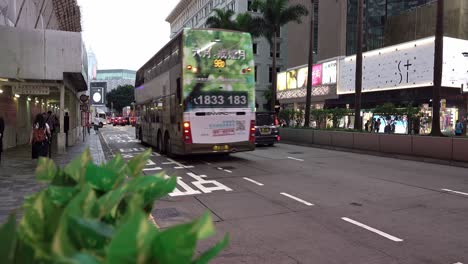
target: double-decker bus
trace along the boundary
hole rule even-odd
[[[143,144],[152,145],[158,152],[170,155],[182,155],[212,153],[228,153],[255,150],[255,95],[254,64],[251,35],[247,33],[214,29],[184,29],[144,65],[137,73],[135,88],[135,96],[138,119],[136,127],[136,134]]]

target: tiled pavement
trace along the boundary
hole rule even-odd
[[[23,198],[39,190],[43,186],[35,180],[34,172],[37,161],[31,159],[31,150],[29,145],[6,150],[2,156],[2,163],[0,166],[0,223],[2,223],[12,211],[20,207],[23,201]],[[81,139],[75,146],[67,148],[67,153],[60,155],[52,153],[52,158],[58,166],[63,166],[82,152],[89,147],[94,161],[99,164],[105,161],[104,155],[99,136],[92,133],[87,137],[84,143]]]

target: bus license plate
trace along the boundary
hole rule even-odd
[[[223,151],[228,150],[230,149],[229,145],[216,145],[213,147],[213,151]]]

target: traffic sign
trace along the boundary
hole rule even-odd
[[[84,94],[80,96],[80,101],[84,103],[85,103],[89,100],[89,96],[88,96]]]

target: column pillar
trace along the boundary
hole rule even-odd
[[[60,154],[64,154],[66,151],[66,139],[64,131],[64,120],[65,100],[65,87],[66,86],[63,85],[59,86],[60,96],[60,107],[59,116],[60,130],[57,134],[57,152]]]

